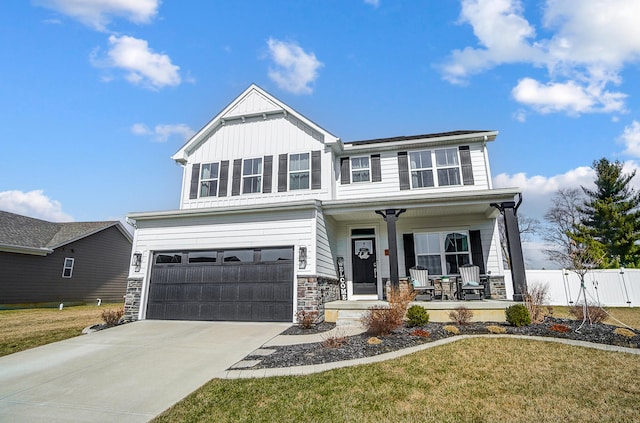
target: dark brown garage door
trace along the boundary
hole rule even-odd
[[[257,321],[291,321],[293,310],[293,247],[281,248],[243,249],[210,251],[160,252],[154,254],[147,309],[147,319],[188,320]]]

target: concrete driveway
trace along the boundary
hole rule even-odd
[[[144,320],[47,345],[0,358],[0,422],[144,422],[154,417],[211,379],[224,375],[226,369],[268,341],[291,324],[284,323],[206,322],[162,321]]]

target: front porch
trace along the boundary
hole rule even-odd
[[[433,322],[450,322],[449,313],[458,307],[464,307],[473,311],[474,315],[471,322],[505,322],[505,309],[517,303],[517,302],[506,300],[498,300],[484,299],[486,300],[466,301],[414,301],[410,305],[419,305],[425,308],[429,314],[429,320]],[[360,318],[370,307],[377,306],[386,306],[388,302],[380,300],[339,300],[326,303],[324,305],[325,312],[324,317],[325,321],[340,324],[356,323]]]

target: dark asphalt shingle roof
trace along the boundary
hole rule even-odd
[[[118,223],[117,221],[81,222],[55,223],[33,218],[4,211],[0,211],[0,244],[32,248],[55,248],[114,225]]]

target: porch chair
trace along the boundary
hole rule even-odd
[[[431,282],[428,277],[428,269],[414,267],[409,269],[413,288],[420,295],[424,295],[427,301],[431,301],[433,298],[435,287]]]
[[[480,271],[479,267],[474,265],[462,265],[459,269],[461,279],[460,290],[460,299],[465,300],[472,300],[476,299],[479,300],[483,299],[484,285],[481,284]]]

